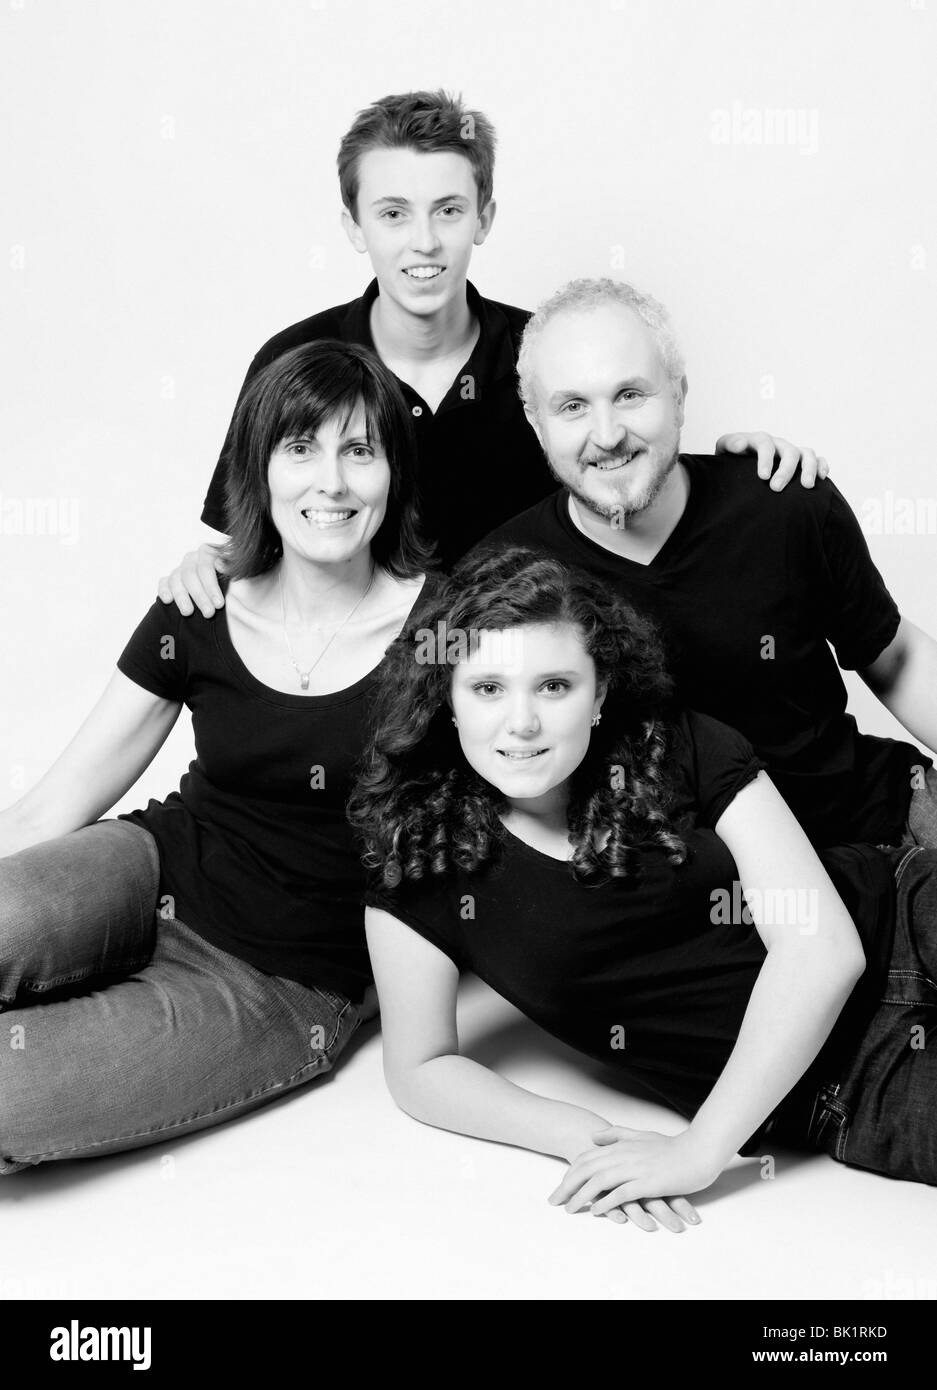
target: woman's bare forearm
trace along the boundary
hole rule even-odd
[[[477,1137],[563,1157],[569,1161],[590,1146],[592,1134],[609,1126],[609,1121],[587,1109],[538,1095],[518,1086],[472,1060],[456,1055],[445,1055],[424,1062],[390,1087],[396,1101],[406,1112],[423,1123]]]

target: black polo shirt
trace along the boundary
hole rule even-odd
[[[517,395],[516,359],[529,311],[482,298],[471,283],[467,283],[467,303],[480,324],[478,342],[435,413],[409,384],[397,379],[410,409],[417,440],[419,477],[424,530],[436,543],[443,565],[451,564],[491,530],[553,492],[557,486]],[[330,337],[376,350],[370,331],[370,309],[379,292],[376,278],[359,299],[323,311],[286,329],[268,341],[253,358],[237,400],[255,374],[291,348]],[[202,521],[217,529],[226,531],[223,448],[203,508]]]

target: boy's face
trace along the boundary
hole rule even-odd
[[[435,314],[450,303],[464,299],[466,277],[473,247],[485,241],[494,218],[495,204],[493,200],[479,214],[477,185],[469,159],[456,152],[421,153],[409,148],[371,149],[358,160],[359,185],[356,220],[345,210],[342,221],[355,249],[369,254],[382,295],[386,295],[409,313],[424,316]]]

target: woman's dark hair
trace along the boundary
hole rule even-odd
[[[236,410],[225,452],[226,517],[230,539],[224,553],[231,579],[252,577],[271,569],[283,552],[280,538],[271,518],[268,470],[271,454],[283,440],[316,433],[323,420],[338,416],[343,427],[359,405],[363,407],[369,439],[378,439],[387,456],[391,478],[386,514],[370,545],[374,560],[396,578],[411,579],[432,566],[432,546],[421,536],[416,481],[416,451],[409,411],[396,379],[374,354],[362,346],[326,339],[292,349],[270,363],[249,382]]]
[[[653,624],[591,577],[524,547],[473,553],[442,581],[388,650],[377,695],[373,732],[348,812],[365,845],[364,861],[391,888],[405,879],[445,875],[457,867],[474,873],[497,859],[505,832],[497,814],[507,803],[501,793],[473,770],[461,752],[449,702],[451,664],[477,645],[479,631],[502,631],[530,624],[572,624],[595,664],[597,683],[608,682],[601,722],[593,731],[587,754],[571,777],[568,822],[574,849],[572,865],[577,878],[636,876],[639,847],[661,847],[675,865],[686,859],[686,848],[667,818],[674,794],[667,757],[670,727],[665,721],[673,685],[665,669],[663,649]],[[611,833],[604,848],[596,849],[596,839],[605,828]]]

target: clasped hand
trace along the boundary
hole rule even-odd
[[[551,1205],[564,1205],[571,1214],[590,1205],[593,1216],[606,1216],[621,1223],[628,1219],[645,1231],[657,1230],[657,1223],[676,1233],[684,1230],[684,1223],[696,1225],[701,1219],[687,1198],[672,1194],[701,1191],[713,1183],[724,1166],[703,1150],[689,1130],[674,1136],[612,1125],[594,1135],[592,1145],[573,1159],[564,1177],[549,1199]]]

